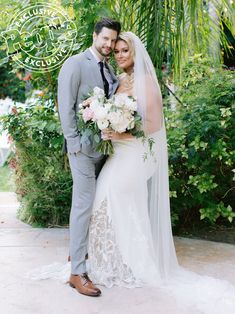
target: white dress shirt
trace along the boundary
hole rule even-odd
[[[103,60],[100,60],[100,59],[93,50],[91,46],[89,49],[92,54],[94,57],[100,69],[99,62],[103,62],[104,64],[104,73],[105,77],[109,84],[109,97],[112,92],[113,88],[113,80],[110,73],[105,61],[104,62],[104,57]]]

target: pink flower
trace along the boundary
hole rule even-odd
[[[86,122],[93,119],[94,113],[90,107],[86,107],[83,112],[83,120]]]
[[[11,109],[11,113],[17,115],[18,113],[17,109],[18,108],[14,107]]]
[[[8,135],[7,139],[8,143],[12,143],[13,139],[12,141],[12,136],[10,135]]]

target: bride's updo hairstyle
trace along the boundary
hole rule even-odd
[[[126,42],[126,43],[128,46],[132,57],[135,58],[135,49],[133,40],[129,34],[127,33],[129,32],[124,32],[120,33],[117,39],[117,42],[121,40],[122,41]]]

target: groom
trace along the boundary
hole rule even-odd
[[[69,281],[70,286],[77,289],[78,292],[89,296],[98,296],[102,293],[91,281],[86,272],[86,268],[85,257],[87,253],[88,232],[91,213],[95,192],[96,179],[104,162],[104,156],[95,151],[89,139],[81,136],[77,127],[76,115],[78,110],[78,106],[96,86],[104,89],[106,97],[110,97],[115,91],[118,85],[118,81],[109,65],[105,62],[105,58],[111,54],[120,31],[121,27],[119,22],[108,18],[104,18],[97,22],[94,29],[92,46],[82,53],[73,56],[67,59],[61,68],[58,79],[58,99],[59,113],[64,136],[66,140],[68,156],[73,180],[73,184],[72,205],[70,215],[70,243],[71,275]]]

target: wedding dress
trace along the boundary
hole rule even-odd
[[[155,255],[151,230],[148,207],[148,184],[155,161],[155,156],[148,156],[144,161],[144,156],[148,148],[140,139],[117,140],[113,142],[115,154],[108,158],[103,168],[97,181],[97,187],[92,216],[89,229],[89,240],[88,251],[90,267],[89,273],[94,282],[110,287],[114,285],[132,287],[143,285],[145,283],[154,283],[160,275],[155,266]]]
[[[88,251],[89,257],[89,274],[94,283],[109,288],[116,286],[130,288],[150,286],[164,292],[167,296],[176,299],[181,305],[190,306],[199,313],[212,314],[235,314],[235,286],[228,282],[210,277],[196,274],[179,266],[174,255],[172,255],[170,272],[166,275],[159,266],[158,259],[155,253],[148,206],[149,202],[148,195],[150,178],[153,174],[154,165],[157,161],[157,156],[148,156],[147,160],[142,159],[148,147],[137,139],[113,141],[115,153],[106,162],[97,181],[97,187],[90,226]],[[155,136],[156,144],[158,138]]]
[[[171,229],[169,194],[167,143],[162,109],[160,89],[156,77],[154,68],[147,52],[139,38],[129,31],[128,36],[132,39],[135,50],[134,79],[134,93],[137,97],[139,107],[138,110],[142,117],[145,131],[154,141],[153,154],[147,154],[147,158],[143,158],[148,150],[148,144],[140,139],[117,140],[113,142],[115,153],[107,159],[97,181],[96,193],[89,231],[89,242],[88,249],[89,259],[88,272],[94,283],[109,287],[117,286],[129,288],[150,286],[162,291],[169,297],[175,298],[181,305],[190,306],[200,313],[213,314],[235,314],[235,286],[226,281],[196,274],[183,268],[178,265]],[[70,273],[70,263],[65,265],[53,264],[28,274],[33,279],[45,279],[52,278],[67,281]],[[150,123],[152,116],[156,118],[154,123]]]

